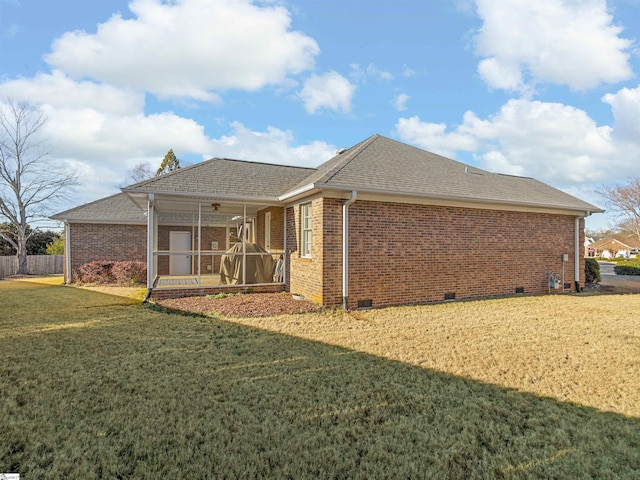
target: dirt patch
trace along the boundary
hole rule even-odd
[[[319,306],[310,301],[294,299],[291,294],[284,292],[282,293],[255,293],[230,295],[219,298],[211,296],[187,297],[183,298],[159,300],[157,304],[164,307],[187,312],[206,314],[216,313],[224,317],[260,317],[313,312],[319,310]]]

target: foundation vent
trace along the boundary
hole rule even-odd
[[[444,300],[455,300],[455,292],[444,293]]]
[[[359,309],[363,309],[372,308],[372,299],[368,299],[364,300],[358,300],[357,303],[357,308]]]
[[[516,287],[515,289],[515,293],[518,294],[523,294],[524,292],[524,287]]]

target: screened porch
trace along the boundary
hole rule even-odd
[[[286,274],[286,256],[284,210],[281,206],[265,204],[215,201],[155,194],[149,195],[147,215],[148,225],[148,287],[156,290],[205,288],[234,289],[266,285],[284,285]]]

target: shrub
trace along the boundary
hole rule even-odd
[[[103,284],[121,284],[119,285],[144,284],[146,281],[146,263],[138,261],[124,261],[120,262],[106,261],[94,261],[80,266],[77,277],[77,280],[82,283]]]
[[[111,271],[111,273],[116,283],[121,284],[129,284],[134,285],[141,284],[145,284],[147,275],[146,263],[139,261],[123,261],[121,262],[114,262]]]
[[[115,280],[112,274],[112,269],[114,262],[108,261],[95,261],[81,265],[79,269],[78,276],[81,283],[92,283],[99,284],[114,283]]]
[[[640,261],[626,261],[624,262],[618,262],[614,269],[615,273],[618,275],[640,275]]]
[[[601,281],[600,267],[597,261],[593,258],[585,258],[585,279],[586,283],[595,283]]]

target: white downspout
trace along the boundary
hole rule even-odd
[[[348,207],[357,199],[357,191],[353,190],[349,199],[344,203],[342,208],[343,212],[343,232],[342,258],[343,256],[342,281],[343,309],[348,311],[348,236]]]
[[[575,272],[574,274],[575,286],[576,292],[580,292],[580,250],[581,252],[579,241],[580,237],[580,233],[579,229],[580,225],[580,217],[575,217],[575,241],[574,250],[575,254],[574,263]]]

